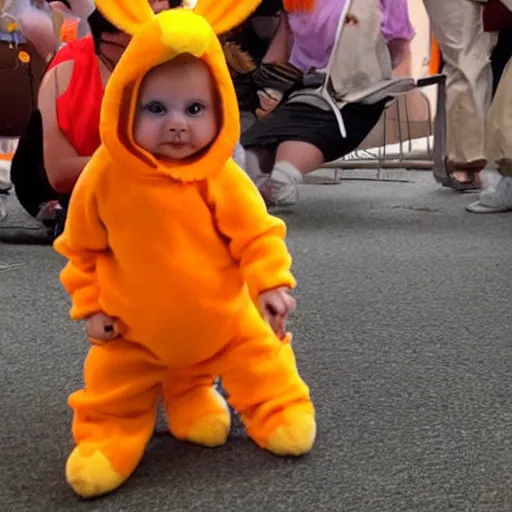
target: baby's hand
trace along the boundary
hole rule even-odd
[[[286,321],[290,313],[294,312],[296,305],[296,301],[289,293],[289,289],[285,287],[281,287],[273,290],[270,290],[261,294],[259,299],[260,305],[260,309],[264,318],[269,324],[278,337],[281,339],[286,335]]]
[[[87,318],[87,334],[90,339],[101,341],[111,341],[119,336],[117,321],[113,318],[106,315],[100,312],[93,315]]]

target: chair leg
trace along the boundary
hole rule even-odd
[[[446,77],[443,73],[417,80],[417,86],[421,88],[426,86],[433,85],[437,85],[437,97],[436,116],[434,126],[433,164],[433,174],[436,181],[443,184],[447,182],[449,178],[446,168],[445,158],[446,150]]]
[[[448,179],[448,175],[446,169],[445,159],[446,145],[446,77],[437,83],[437,98],[436,115],[434,131],[434,138],[433,157],[434,165],[433,174],[436,181],[442,183]]]

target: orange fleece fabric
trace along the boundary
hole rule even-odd
[[[98,9],[133,37],[107,84],[102,107],[100,132],[102,144],[83,171],[73,191],[63,234],[54,243],[55,250],[69,260],[60,279],[72,298],[71,317],[78,321],[100,311],[121,320],[121,338],[91,347],[84,369],[85,388],[72,394],[68,402],[74,411],[73,432],[77,445],[66,462],[66,478],[75,491],[85,498],[113,491],[129,477],[139,463],[155,423],[156,405],[163,395],[171,432],[178,438],[209,446],[221,445],[227,438],[230,418],[225,402],[213,387],[213,378],[221,375],[234,408],[240,413],[250,437],[260,446],[277,454],[298,455],[307,452],[314,442],[316,427],[308,388],[298,374],[289,338],[281,342],[260,315],[254,303],[262,292],[282,286],[295,287],[290,269],[292,261],[284,240],[286,231],[284,222],[268,214],[260,194],[246,174],[230,158],[239,135],[239,113],[234,89],[219,40],[205,18],[183,8],[154,15],[143,0],[97,0]],[[134,143],[132,132],[138,94],[143,77],[154,67],[185,53],[201,58],[209,67],[221,100],[222,125],[215,141],[200,156],[184,161],[160,161]]]
[[[191,356],[190,342],[204,338],[205,332],[214,331],[230,317],[247,307],[248,292],[255,301],[261,292],[283,286],[294,287],[294,280],[290,272],[291,258],[284,243],[285,223],[269,215],[258,191],[246,174],[230,158],[239,134],[239,114],[235,92],[220,44],[204,20],[186,10],[171,10],[163,13],[147,24],[127,48],[107,86],[102,109],[100,129],[102,144],[80,177],[73,192],[64,233],[55,243],[55,249],[70,260],[60,277],[73,302],[70,316],[78,321],[100,311],[121,319],[125,327],[124,335],[145,344],[172,364],[180,365]],[[185,51],[205,60],[213,75],[221,100],[223,123],[217,138],[202,156],[185,161],[161,161],[134,144],[131,133],[140,83],[149,70]],[[206,353],[196,356],[205,359],[220,349],[216,335],[212,333]],[[162,338],[166,340],[165,349],[160,346]]]

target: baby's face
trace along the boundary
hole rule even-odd
[[[134,142],[161,160],[181,160],[191,157],[209,145],[215,138],[218,132],[217,106],[218,100],[213,80],[206,64],[199,60],[188,56],[183,56],[155,68],[146,75],[141,85],[133,130]]]

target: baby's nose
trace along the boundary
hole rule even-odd
[[[179,113],[175,113],[168,117],[167,125],[167,129],[172,132],[180,133],[186,131],[187,127],[187,123],[184,115]]]

